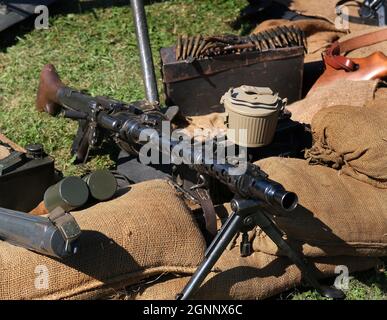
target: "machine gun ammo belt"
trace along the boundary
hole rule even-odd
[[[198,35],[189,37],[185,36],[179,36],[177,40],[176,49],[176,61],[190,59],[202,59],[222,55],[232,54],[250,51],[256,51],[261,52],[281,48],[302,46],[307,53],[307,42],[305,32],[298,28],[293,26],[280,26],[268,30],[246,36],[227,35],[213,36],[204,36]]]

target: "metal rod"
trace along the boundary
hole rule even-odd
[[[143,0],[130,0],[135,28],[136,35],[139,51],[141,63],[146,94],[147,100],[152,103],[159,102],[159,99],[152,55],[149,38],[148,29],[145,10]]]
[[[217,243],[213,246],[211,248],[204,260],[181,293],[177,297],[178,300],[188,300],[197,290],[203,282],[228,245],[234,237],[238,232],[241,226],[242,222],[242,217],[238,215],[232,215],[229,219],[228,228],[222,230],[218,235],[217,239]]]

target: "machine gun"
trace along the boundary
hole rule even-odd
[[[271,216],[292,211],[296,208],[298,201],[297,195],[284,189],[282,185],[269,179],[267,175],[255,165],[247,163],[243,173],[231,171],[238,168],[238,159],[232,158],[225,162],[219,162],[214,156],[208,164],[203,156],[203,150],[191,143],[180,145],[181,141],[172,139],[162,134],[162,122],[170,123],[176,113],[174,108],[161,112],[155,105],[137,103],[133,104],[113,100],[103,97],[92,97],[65,86],[61,81],[53,65],[46,65],[42,71],[37,99],[37,110],[45,111],[52,115],[60,115],[80,122],[79,131],[72,150],[79,160],[85,161],[90,146],[96,146],[106,137],[112,138],[120,148],[128,152],[141,155],[141,146],[149,145],[161,153],[170,157],[172,163],[179,157],[201,176],[214,178],[234,193],[235,197],[232,201],[232,213],[207,250],[206,258],[182,293],[178,295],[179,299],[189,299],[203,281],[234,236],[240,232],[242,233],[241,256],[247,256],[252,254],[252,249],[248,239],[247,232],[258,225],[288,256],[300,269],[305,279],[323,295],[331,297],[342,297],[342,292],[333,288],[326,288],[321,286],[316,279],[313,268],[284,240],[283,234],[276,226],[272,220]]]

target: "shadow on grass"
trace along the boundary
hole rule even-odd
[[[71,13],[76,14],[92,12],[97,20],[98,18],[95,12],[96,9],[100,9],[114,7],[129,7],[130,5],[129,0],[91,0],[87,1],[73,0],[61,0],[49,6],[50,10],[50,17],[69,14]],[[20,38],[24,37],[28,33],[34,30],[35,16],[30,16],[21,22],[1,32],[0,33],[0,52],[6,52],[7,48],[16,44]],[[165,2],[169,0],[146,0],[143,2],[147,5],[159,2]]]
[[[241,35],[246,35],[251,33],[255,28],[259,24],[266,20],[277,19],[281,19],[284,17],[285,13],[289,11],[289,7],[293,0],[282,1],[282,3],[273,2],[269,0],[261,1],[249,0],[249,4],[245,7],[241,9],[238,16],[235,20],[230,23],[231,27],[235,30],[241,30]]]

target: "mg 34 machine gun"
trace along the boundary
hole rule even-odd
[[[141,156],[142,152],[141,147],[147,144],[151,146],[161,154],[169,156],[172,164],[179,156],[189,168],[205,179],[212,178],[220,185],[224,185],[233,193],[234,197],[231,202],[233,212],[217,234],[208,248],[204,260],[182,293],[177,296],[178,300],[192,297],[230,242],[238,232],[242,233],[241,252],[242,256],[252,255],[252,249],[248,239],[247,232],[258,226],[275,242],[300,269],[305,280],[323,295],[337,298],[342,296],[342,292],[333,288],[321,286],[316,279],[314,267],[308,263],[304,257],[291,248],[284,236],[272,220],[273,215],[285,214],[295,209],[298,203],[298,199],[295,193],[285,190],[283,186],[272,180],[257,166],[247,163],[242,173],[239,169],[240,163],[234,158],[224,162],[217,161],[215,156],[211,157],[211,161],[207,162],[203,155],[203,148],[199,147],[197,143],[182,143],[162,134],[162,122],[170,123],[176,113],[174,107],[162,112],[157,107],[148,104],[142,105],[138,103],[126,103],[102,97],[92,97],[65,86],[61,81],[53,65],[46,65],[42,72],[37,99],[37,110],[45,111],[54,116],[61,115],[67,118],[79,121],[80,127],[72,149],[78,160],[83,161],[87,158],[90,146],[96,147],[104,138],[110,137],[123,150]]]

